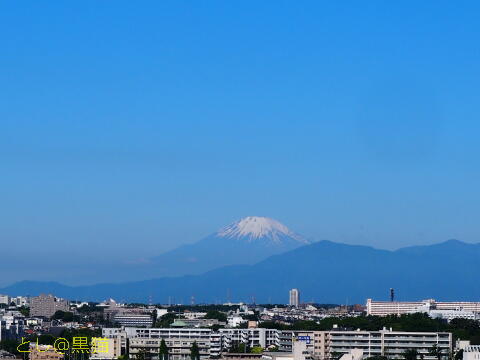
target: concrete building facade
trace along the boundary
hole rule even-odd
[[[438,302],[433,299],[429,299],[421,301],[406,302],[396,301],[375,301],[371,299],[367,299],[366,307],[367,315],[381,316],[398,315],[420,312],[425,312],[426,308],[433,310],[454,311],[465,312],[480,313],[480,302]]]
[[[294,307],[298,307],[300,303],[300,293],[298,289],[294,288],[289,291],[289,305]]]
[[[70,309],[68,301],[60,298],[55,297],[52,295],[48,295],[42,294],[37,297],[32,297],[30,301],[30,316],[34,317],[36,316],[49,318],[54,315],[56,311],[61,311],[68,312]]]

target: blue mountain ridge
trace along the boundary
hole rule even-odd
[[[399,300],[414,300],[425,299],[478,301],[480,297],[480,285],[477,278],[480,273],[480,244],[468,244],[453,239],[439,244],[403,248],[395,251],[381,250],[370,247],[322,241],[300,247],[278,255],[274,255],[254,265],[237,265],[222,267],[202,274],[176,277],[165,277],[149,280],[128,282],[117,284],[108,283],[85,286],[68,286],[51,282],[19,282],[1,289],[0,293],[15,295],[37,295],[41,293],[50,293],[73,300],[99,301],[112,297],[118,301],[135,302],[147,302],[150,298],[156,303],[167,303],[169,298],[176,303],[188,303],[192,295],[198,303],[212,303],[225,302],[228,292],[230,300],[250,302],[253,295],[258,303],[274,302],[281,303],[287,302],[288,289],[295,287],[300,289],[303,301],[313,301],[321,303],[364,303],[367,298],[384,299],[388,296],[388,289],[394,287]]]

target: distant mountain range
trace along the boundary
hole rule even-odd
[[[120,301],[147,302],[149,298],[158,303],[176,302],[189,303],[191,295],[199,302],[224,302],[228,299],[249,302],[255,297],[257,303],[269,302],[286,303],[289,289],[295,287],[300,289],[303,301],[312,301],[324,303],[364,303],[367,298],[387,299],[389,288],[395,288],[398,300],[415,300],[429,298],[441,300],[480,300],[480,284],[477,277],[480,272],[480,244],[468,244],[453,239],[436,245],[408,247],[395,251],[381,250],[366,246],[358,246],[322,241],[302,246],[278,255],[274,255],[253,265],[237,265],[222,267],[202,274],[177,277],[165,277],[152,280],[122,283],[72,287],[50,282],[22,282],[0,289],[0,293],[15,295],[34,295],[44,292],[71,299],[92,300],[98,301],[112,297]]]
[[[154,257],[145,263],[129,269],[129,271],[135,271],[139,273],[148,273],[152,276],[166,276],[195,275],[227,265],[254,264],[270,256],[282,253],[310,243],[307,239],[293,232],[284,225],[272,218],[250,216],[235,222],[221,229],[215,233],[193,244],[188,244]]]

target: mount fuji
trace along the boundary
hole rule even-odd
[[[228,265],[247,265],[256,263],[265,259],[270,256],[280,254],[310,243],[307,239],[293,232],[284,225],[273,219],[265,217],[250,216],[239,220],[219,230],[215,233],[195,243],[184,245],[155,257],[151,258],[145,266],[152,276],[166,276],[191,275],[199,274],[220,267]]]

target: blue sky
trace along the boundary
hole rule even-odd
[[[2,2],[0,6],[1,51],[0,56],[0,186],[1,190],[0,229],[3,249],[12,259],[60,257],[96,261],[107,258],[127,259],[146,257],[198,239],[245,215],[271,216],[308,237],[391,249],[414,244],[426,244],[454,238],[479,243],[479,138],[480,10],[479,2],[415,1],[392,2],[304,1],[31,1]]]

